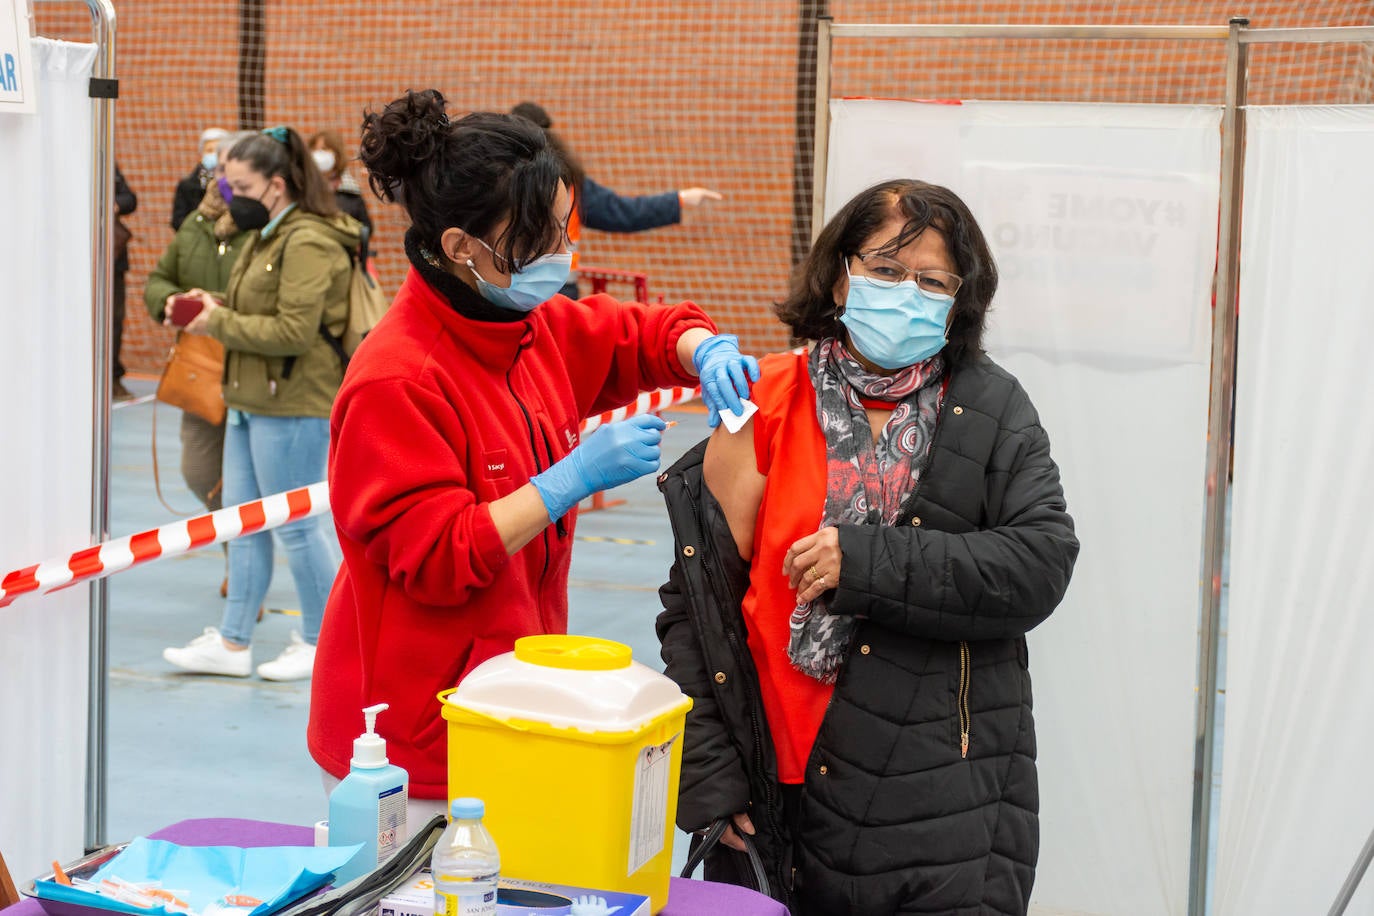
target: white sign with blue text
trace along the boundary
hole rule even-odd
[[[30,0],[0,0],[0,113],[32,113],[35,109],[35,88],[30,52]]]

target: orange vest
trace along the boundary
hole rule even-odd
[[[581,226],[579,208],[575,194],[572,197],[572,206],[566,231],[568,240],[575,245],[579,242]],[[577,270],[579,262],[579,252],[574,248],[572,259],[572,270]]]
[[[761,360],[762,376],[750,396],[760,409],[753,419],[757,469],[766,479],[755,528],[749,587],[742,604],[750,651],[759,675],[761,697],[777,756],[779,781],[794,784],[803,782],[806,764],[834,688],[794,669],[786,653],[790,638],[789,617],[795,606],[795,593],[782,571],[784,556],[793,542],[817,530],[823,517],[827,480],[826,445],[817,419],[815,394],[807,369],[808,354],[783,353]]]

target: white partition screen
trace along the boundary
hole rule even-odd
[[[91,531],[93,333],[91,275],[92,121],[88,84],[96,54],[95,47],[34,38],[32,47],[38,99],[35,115],[0,114],[0,198],[6,202],[0,225],[0,360],[8,390],[0,405],[0,574],[88,545]],[[88,670],[88,588],[79,587],[0,608],[0,848],[15,878],[21,881],[47,870],[54,858],[68,861],[83,852]]]
[[[1200,554],[1202,542],[1211,288],[1217,239],[1220,109],[1197,107],[968,102],[959,104],[850,100],[833,102],[826,189],[827,215],[876,180],[912,176],[948,186],[967,201],[987,236],[1003,276],[991,313],[990,353],[1022,381],[1039,410],[1059,465],[1083,547],[1069,595],[1054,616],[1030,637],[1041,789],[1041,854],[1031,912],[1164,915],[1186,912],[1193,781]]]
[[[1365,703],[1374,693],[1374,536],[1374,381],[1369,374],[1374,343],[1374,107],[1250,109],[1247,118],[1240,281],[1236,438],[1221,816],[1214,907],[1218,915],[1326,913],[1374,826],[1374,721]],[[1373,873],[1367,874],[1347,913],[1374,913]]]

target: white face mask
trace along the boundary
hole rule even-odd
[[[328,175],[332,172],[336,164],[336,156],[332,150],[324,149],[312,151],[312,156],[321,173]]]

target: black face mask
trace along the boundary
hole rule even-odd
[[[234,196],[228,206],[228,211],[236,226],[242,231],[259,230],[267,226],[270,221],[269,209],[259,200],[242,196]]]

